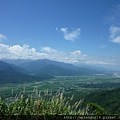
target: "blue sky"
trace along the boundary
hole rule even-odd
[[[46,58],[48,59],[55,60],[68,63],[78,64],[97,65],[102,66],[114,69],[120,69],[120,8],[120,0],[0,0],[0,59],[42,59]]]

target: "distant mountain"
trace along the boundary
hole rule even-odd
[[[35,80],[34,76],[32,76],[24,74],[17,72],[2,70],[0,70],[0,84],[13,83],[19,83],[26,82],[30,82],[34,80]]]
[[[52,76],[46,75],[43,74],[38,76],[28,75],[25,69],[12,64],[7,63],[2,61],[0,61],[0,84],[11,83],[15,83],[28,82],[47,79],[50,78],[52,78]]]
[[[110,74],[114,72],[114,70],[109,69],[105,67],[103,67],[99,65],[93,65],[79,64],[73,64],[78,67],[82,67],[87,68],[92,70],[101,71],[105,73],[105,74],[109,74],[110,72]]]
[[[101,73],[95,70],[92,70],[87,68],[81,67],[77,67],[71,64],[63,63],[64,62],[53,61],[45,59],[42,60],[38,60],[25,63],[21,64],[20,65],[20,66],[29,71],[31,72],[29,73],[36,74],[46,74],[54,76],[66,76],[81,75],[90,74],[94,74]]]
[[[21,64],[26,63],[31,61],[33,60],[27,59],[1,59],[1,61],[3,61],[7,63],[13,64],[17,66],[19,66]]]
[[[80,75],[80,73],[78,71],[64,68],[54,65],[50,65],[52,64],[48,65],[42,68],[36,72],[35,71],[35,75],[44,74],[55,76],[62,76],[60,75],[65,76],[69,76]]]
[[[37,71],[46,66],[50,65],[54,65],[64,68],[72,69],[76,69],[76,67],[71,64],[67,64],[62,62],[52,61],[47,59],[44,59],[40,60],[36,60],[24,63],[20,64],[19,66],[20,66],[30,71]]]
[[[47,75],[43,75],[37,76],[29,75],[21,73],[16,72],[4,71],[0,71],[0,84],[13,83],[22,83],[26,82],[39,81],[52,78],[54,77]]]
[[[27,73],[31,75],[37,75],[41,76],[45,75],[56,76],[70,76],[81,75],[96,74],[101,73],[101,72],[87,68],[83,67],[79,67],[75,66],[72,64],[65,63],[56,61],[52,61],[47,59],[43,59],[41,60],[6,60],[4,61],[10,62],[9,63],[3,62],[1,60],[2,64],[0,65],[2,65],[1,69],[4,70],[8,69],[7,70],[7,71],[9,70],[14,72],[15,71],[23,73]],[[15,65],[11,64],[8,64],[10,63],[15,63],[15,64],[19,65],[19,67]]]
[[[69,69],[57,66],[58,65],[50,65],[52,64],[48,65],[42,68],[34,74],[37,74],[35,75],[41,74],[45,74],[55,76],[74,76],[79,75],[92,74],[96,72],[94,70],[94,72],[91,70],[84,68],[76,68],[76,70],[74,69]]]
[[[27,72],[24,68],[16,66],[17,65],[7,63],[0,60],[0,70],[8,71],[13,72],[27,73]]]

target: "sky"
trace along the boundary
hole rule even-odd
[[[49,59],[51,60],[80,65],[84,64],[87,65],[93,65],[110,68],[111,69],[120,70],[120,0],[0,0],[0,59],[30,59],[34,60],[41,59]]]

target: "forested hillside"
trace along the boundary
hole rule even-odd
[[[21,66],[28,71],[33,74],[46,74],[54,76],[68,76],[83,75],[102,73],[99,71],[90,69],[83,67],[78,67],[71,64],[65,63],[63,62],[53,61],[46,59],[41,59],[43,60],[38,60],[27,62],[19,65]]]
[[[19,66],[15,66],[17,65],[7,63],[0,60],[0,71],[4,70],[5,71],[15,72],[24,73],[28,73],[26,72],[28,71],[23,68]]]
[[[105,109],[108,113],[113,114],[120,114],[120,88],[118,89],[108,90],[104,91],[91,93],[85,97],[85,98],[83,102],[83,106],[84,106],[88,103],[92,103],[90,102],[96,103]]]
[[[24,69],[24,68],[17,66],[13,64],[5,63],[7,62],[0,61],[0,84],[13,83],[21,83],[34,81],[38,81],[46,79],[53,78],[51,75],[41,74],[37,76],[35,76],[28,74],[27,70]]]
[[[43,75],[37,76],[29,75],[17,72],[4,71],[0,71],[0,84],[13,83],[22,83],[26,82],[39,81],[47,79],[54,78],[52,76],[48,75]]]

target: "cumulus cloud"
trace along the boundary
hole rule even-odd
[[[120,36],[119,36],[115,38],[114,38],[113,42],[118,43],[120,44]]]
[[[4,44],[0,44],[0,59],[31,59],[35,60],[40,59],[48,59],[52,60],[57,61],[68,63],[72,63],[75,64],[73,63],[84,64],[92,64],[96,65],[94,64],[101,65],[115,65],[113,64],[118,62],[116,61],[111,59],[111,58],[107,60],[105,59],[97,59],[93,57],[93,58],[90,57],[84,54],[79,50],[77,50],[70,52],[66,53],[68,52],[59,51],[54,49],[50,47],[42,47],[40,51],[38,51],[34,48],[30,48],[30,46],[26,44],[25,44],[22,46],[18,45],[14,45],[12,46]]]
[[[78,51],[70,52],[70,54],[75,55],[81,55],[81,51],[80,50],[76,50]]]
[[[6,40],[8,38],[6,36],[0,33],[0,40]]]
[[[59,51],[49,47],[43,47],[42,46],[41,51],[48,54],[47,59],[55,60],[58,61],[68,63],[74,63],[78,62],[84,58],[86,56],[82,54],[80,50],[78,50],[71,52],[67,53],[62,51]]]
[[[0,58],[3,59],[37,59],[44,58],[48,55],[46,53],[42,53],[41,51],[41,53],[36,51],[36,49],[34,48],[29,48],[29,45],[26,45],[26,44],[22,46],[18,45],[8,46],[10,45],[0,44]]]
[[[43,47],[40,49],[44,52],[48,52],[48,53],[52,52],[56,52],[56,50],[49,47]]]
[[[81,61],[84,59],[85,59],[86,55],[82,54],[83,53],[79,50],[78,50],[71,52],[68,53],[61,51],[56,50],[50,47],[42,47],[40,51],[36,51],[36,49],[34,48],[30,48],[30,46],[26,44],[22,45],[24,46],[17,45],[9,46],[10,45],[0,44],[0,59],[47,59],[54,60],[67,63],[73,63]]]
[[[111,41],[112,42],[120,44],[120,27],[115,27],[111,26],[109,30],[110,31],[110,35]]]
[[[61,28],[60,31],[63,32],[64,38],[66,40],[74,41],[75,40],[79,37],[81,30],[80,28],[77,28],[73,30],[70,32],[69,33],[68,28]]]

